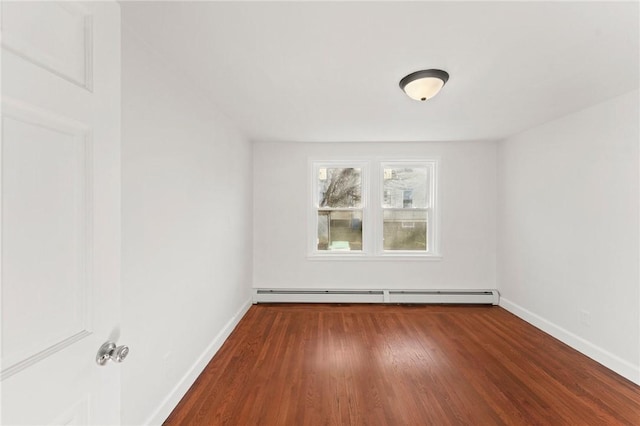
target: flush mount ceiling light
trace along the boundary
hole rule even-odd
[[[435,96],[449,79],[449,74],[442,70],[432,69],[413,72],[400,80],[399,86],[411,98],[418,101],[425,101]]]

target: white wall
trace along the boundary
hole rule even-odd
[[[172,65],[157,58],[130,30],[124,29],[122,41],[122,129],[123,309],[122,342],[130,346],[131,354],[122,366],[122,420],[124,424],[161,423],[169,413],[249,305],[251,281],[251,166],[251,146],[180,74],[171,71]],[[126,13],[122,24],[127,25]]]
[[[285,288],[405,288],[409,289],[496,288],[496,248],[496,142],[471,142],[415,143],[254,143],[254,287]],[[434,156],[440,157],[440,201],[441,261],[416,260],[402,261],[320,261],[307,259],[307,215],[310,202],[308,158],[327,159],[356,158],[365,156],[376,156],[407,159]]]
[[[521,133],[500,143],[498,153],[499,229],[498,283],[503,306],[625,376],[640,383],[639,202],[639,118],[638,95],[636,91]]]

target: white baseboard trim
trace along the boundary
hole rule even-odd
[[[631,381],[640,385],[640,366],[635,365],[605,350],[534,313],[518,305],[501,296],[499,305],[503,308],[578,351]]]
[[[494,289],[373,289],[344,289],[326,288],[322,289],[296,288],[253,288],[253,303],[371,303],[450,304],[499,304],[499,292]]]
[[[174,387],[167,397],[160,403],[158,407],[149,417],[145,424],[148,425],[160,425],[164,422],[211,360],[252,305],[252,300],[248,299],[233,316],[220,331],[201,355],[192,366]]]

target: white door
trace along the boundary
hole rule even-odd
[[[1,256],[1,410],[3,425],[24,424],[120,424],[120,369],[125,365],[109,361],[104,367],[96,364],[97,349],[107,341],[119,342],[120,290],[120,6],[113,2],[3,2],[1,6],[2,43]]]

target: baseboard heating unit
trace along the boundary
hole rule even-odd
[[[388,290],[384,289],[366,290],[309,289],[273,289],[259,288],[254,290],[253,303],[367,303],[416,304],[482,304],[499,305],[499,293],[496,289],[482,290]]]

